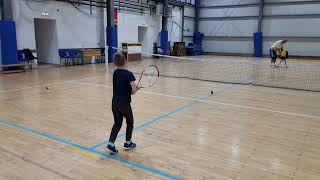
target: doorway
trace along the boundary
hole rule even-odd
[[[138,42],[141,43],[142,43],[142,52],[147,53],[149,53],[149,49],[148,48],[149,44],[148,39],[148,27],[144,26],[138,26]],[[144,55],[145,57],[145,54]]]
[[[59,64],[60,63],[59,59],[58,50],[57,26],[56,21],[55,19],[45,19],[35,18],[34,21],[35,33],[36,45],[38,60],[38,62],[43,63],[55,64]]]

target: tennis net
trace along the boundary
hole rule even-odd
[[[241,58],[241,60],[236,60],[237,57],[207,56],[181,57],[167,56],[143,53],[143,61],[133,61],[129,63],[129,68],[136,73],[140,73],[144,67],[153,64],[159,67],[160,76],[179,78],[186,78],[194,80],[237,84],[252,85],[300,90],[316,91],[320,91],[320,63],[310,64],[289,63],[287,67],[283,64],[278,67],[270,67],[269,60],[258,58]],[[119,50],[127,51],[128,50],[118,49]]]

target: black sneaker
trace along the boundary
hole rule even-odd
[[[107,149],[110,153],[111,154],[117,154],[118,152],[118,150],[114,147],[116,146],[111,146],[113,145],[108,144]]]
[[[136,143],[133,143],[132,141],[129,143],[125,142],[124,144],[124,148],[125,150],[129,150],[135,148],[136,147]]]

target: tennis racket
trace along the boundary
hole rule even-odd
[[[149,65],[151,66],[146,67],[141,74],[137,85],[140,88],[144,88],[149,87],[155,84],[159,78],[159,71],[158,67],[154,65]]]

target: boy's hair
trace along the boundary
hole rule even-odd
[[[123,53],[119,52],[118,52],[114,54],[113,58],[115,66],[124,66],[125,65],[125,61],[126,59]]]
[[[283,44],[284,42],[284,44],[288,42],[288,40],[287,39],[283,39],[282,42]]]

